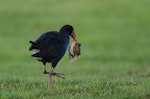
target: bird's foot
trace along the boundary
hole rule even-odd
[[[64,73],[52,72],[52,73],[45,71],[42,73],[46,74],[50,74],[48,75],[54,76],[61,77],[59,78],[65,79],[64,75],[63,77]]]
[[[43,72],[43,74],[49,74],[49,71],[48,73],[45,69]]]
[[[65,74],[61,73],[53,72],[49,75],[53,75],[59,77],[63,79],[65,79],[65,77],[63,75]]]

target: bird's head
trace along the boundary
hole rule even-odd
[[[77,42],[75,41],[77,41],[76,36],[74,30],[74,28],[70,25],[64,25],[60,30],[60,32],[65,32],[70,33],[68,34],[72,37],[73,41]]]

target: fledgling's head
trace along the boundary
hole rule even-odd
[[[74,55],[74,57],[80,57],[81,53],[80,49],[81,45],[81,44],[77,42],[76,44],[75,42],[75,45],[73,49]]]

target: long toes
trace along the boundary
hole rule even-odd
[[[55,73],[55,75],[64,75],[64,73]]]
[[[64,73],[62,73],[52,72],[51,75],[64,75]],[[49,72],[49,74],[50,74],[50,73]]]
[[[60,75],[54,75],[63,79],[65,79],[65,77]]]
[[[63,73],[59,73],[53,72],[52,73],[48,72],[47,74],[49,74],[49,76],[55,76],[59,77],[63,79],[65,79],[64,75],[63,77],[64,74]]]
[[[59,77],[63,79],[65,79],[64,74],[62,73],[58,73],[54,72],[50,75],[53,75]]]

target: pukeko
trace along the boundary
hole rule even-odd
[[[42,62],[43,64],[43,72],[44,74],[48,74],[49,75],[48,86],[48,90],[50,90],[50,86],[52,77],[52,75],[56,75],[56,76],[64,78],[63,77],[62,75],[65,75],[62,73],[58,73],[54,72],[54,68],[55,68],[57,64],[61,59],[64,55],[66,51],[67,47],[69,43],[69,39],[71,35],[71,38],[72,36],[73,42],[77,42],[76,36],[74,32],[74,28],[70,25],[65,25],[63,26],[62,26],[60,30],[58,31],[60,32],[54,31],[50,31],[43,34],[34,42],[32,41],[30,41],[31,45],[29,49],[32,53],[32,57],[38,58],[37,59],[37,60]],[[51,63],[51,67],[48,73],[46,69],[46,65],[47,61],[49,63]]]

